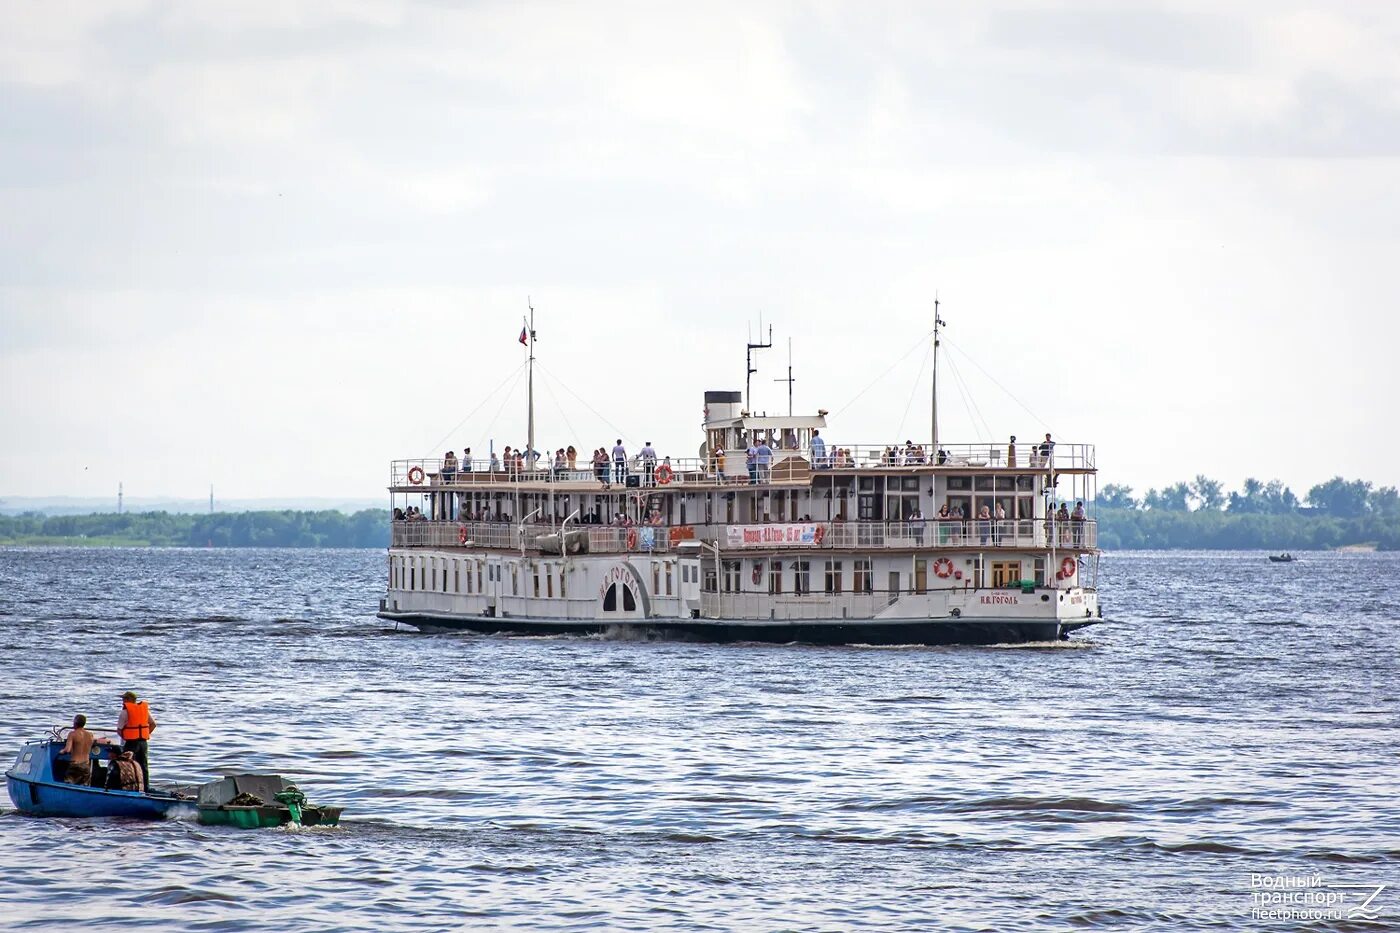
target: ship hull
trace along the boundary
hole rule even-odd
[[[1068,633],[1098,620],[950,619],[791,621],[700,619],[643,619],[626,621],[570,620],[483,616],[461,616],[434,613],[381,611],[378,617],[425,631],[463,631],[486,635],[541,636],[597,636],[627,640],[669,640],[714,643],[754,643],[832,645],[982,645],[1054,642],[1067,639]]]

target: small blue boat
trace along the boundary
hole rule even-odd
[[[51,738],[28,742],[21,749],[14,764],[5,774],[8,792],[13,803],[21,812],[38,816],[75,817],[118,817],[156,819],[163,818],[171,808],[182,803],[189,805],[193,801],[167,793],[107,790],[100,786],[67,783],[62,780],[68,766],[68,756],[62,753],[64,742],[57,731]],[[94,745],[91,754],[93,775],[103,774],[111,757],[120,751],[113,746]]]

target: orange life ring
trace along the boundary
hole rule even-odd
[[[463,545],[467,544],[468,536],[467,526],[463,525],[459,525],[458,538],[459,544]]]
[[[822,525],[817,525],[814,532],[814,544],[819,545],[822,543],[825,535],[825,527]]]
[[[1071,557],[1065,557],[1062,561],[1060,567],[1060,572],[1064,575],[1063,578],[1068,579],[1072,577],[1077,569],[1077,565],[1075,559]]]
[[[635,549],[637,542],[637,533],[635,528],[629,528],[626,533],[625,543],[628,550],[632,550]]]
[[[655,478],[657,483],[661,485],[665,485],[670,483],[674,475],[671,466],[663,463],[655,469]]]
[[[933,565],[933,572],[940,578],[946,579],[954,574],[955,568],[953,562],[948,558],[944,557],[936,560]]]
[[[425,476],[424,469],[420,466],[413,466],[408,470],[407,477],[411,484],[418,485],[423,483]]]

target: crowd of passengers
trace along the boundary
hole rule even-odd
[[[659,468],[668,474],[672,469],[670,456],[660,457],[648,440],[636,456],[630,457],[620,437],[610,449],[605,446],[594,450],[585,466],[604,489],[624,484],[631,473],[639,474],[640,485],[651,486],[657,482]],[[506,446],[499,457],[493,451],[486,465],[487,471],[515,476],[543,471],[556,480],[579,471],[578,450],[572,445],[556,450],[551,458],[541,456],[539,452]],[[745,464],[749,484],[770,483],[777,439],[772,431],[756,432],[745,450]],[[818,470],[853,468],[856,464],[850,448],[828,448],[818,429],[814,430],[808,450],[812,467]],[[906,439],[903,445],[894,444],[883,449],[878,461],[880,466],[907,466],[928,464],[928,455],[923,446]],[[473,461],[470,448],[465,448],[461,460],[450,450],[445,453],[440,467],[443,484],[453,484],[459,473],[473,472],[479,466]],[[1048,432],[1043,442],[1030,446],[1028,465],[1033,468],[1050,464],[1055,443]],[[725,466],[726,451],[720,446],[708,456],[708,473],[723,479],[727,477]],[[1013,469],[1018,466],[1017,439],[1013,434],[1006,447],[1006,466]],[[788,430],[782,438],[782,449],[799,450],[797,435]],[[945,465],[950,459],[948,452],[940,447],[934,456],[936,465]]]

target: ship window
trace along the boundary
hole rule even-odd
[[[854,577],[853,588],[855,592],[869,593],[873,591],[873,576],[870,558],[863,558],[854,560]]]
[[[716,575],[712,565],[707,565],[704,569],[703,574],[702,591],[707,592],[716,592]]]
[[[860,491],[873,491],[875,487],[875,477],[863,477],[865,476],[859,478],[858,487]]]
[[[636,601],[633,592],[630,587],[623,586],[623,605],[624,611],[631,612],[636,611],[637,607]]]
[[[769,593],[774,595],[782,593],[782,561],[775,560],[770,562],[769,581]]]
[[[537,566],[533,568],[533,596],[537,598],[541,595],[540,578],[540,568]]]
[[[448,584],[447,561],[446,559],[443,560],[442,575],[442,593],[448,593]]]
[[[992,579],[992,588],[999,588],[1014,587],[1018,585],[1021,578],[1021,563],[1017,561],[993,561],[991,565]]]
[[[511,572],[511,589],[512,595],[520,595],[519,578],[519,564],[513,564],[510,566]]]
[[[661,571],[660,562],[652,561],[652,567],[653,585],[652,592],[656,593],[660,592],[660,579]]]
[[[673,566],[670,562],[666,562],[664,569],[665,591],[666,596],[671,596],[673,589]]]
[[[919,487],[919,477],[903,477],[901,486],[903,490],[917,492]]]
[[[927,561],[923,559],[916,559],[914,563],[913,585],[912,588],[915,593],[924,594],[927,590]]]
[[[554,592],[553,582],[554,578],[552,568],[546,566],[545,571],[546,595],[548,597],[554,597]]]
[[[1016,478],[1012,477],[996,477],[996,491],[1014,491],[1016,484]]]
[[[560,598],[566,598],[566,568],[561,566],[559,574],[559,594]]]
[[[723,562],[724,576],[724,592],[736,592],[741,590],[742,560],[728,560]]]
[[[993,490],[994,486],[994,477],[985,475],[980,475],[975,477],[974,482],[974,488],[979,491],[987,490],[988,491]]]
[[[1033,562],[1033,575],[1037,586],[1046,586],[1046,568],[1045,559],[1041,557],[1036,557]]]
[[[966,490],[971,489],[971,478],[968,476],[951,476],[947,478],[947,489],[952,490]]]
[[[801,595],[802,594],[810,593],[810,563],[806,560],[793,561],[794,579],[794,593]]]
[[[615,612],[617,608],[617,584],[615,583],[608,587],[603,602],[603,612]]]
[[[1017,488],[1018,490],[1034,492],[1034,476],[1029,476],[1023,475],[1016,478]]]
[[[826,564],[825,573],[825,593],[842,593],[842,562],[827,560]]]
[[[409,573],[409,589],[412,590],[417,588],[417,571],[416,566],[411,566]]]

